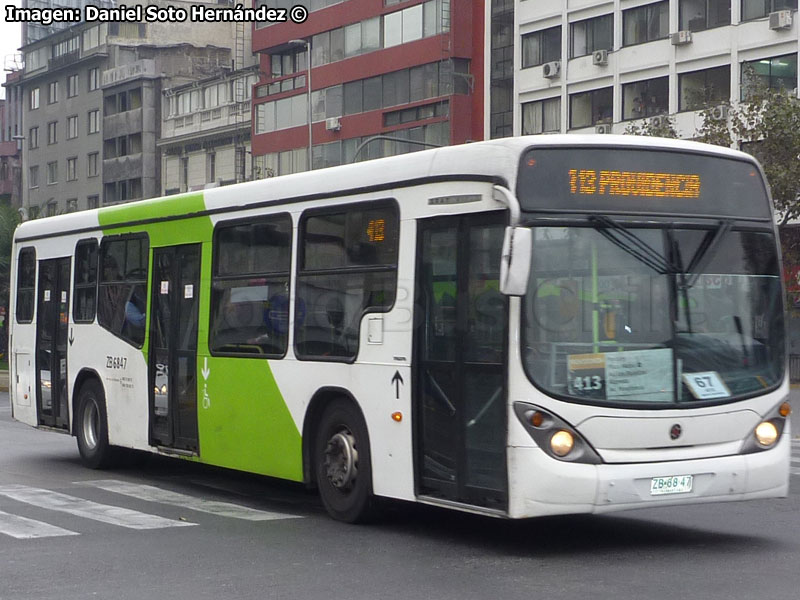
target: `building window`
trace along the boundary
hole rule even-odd
[[[76,74],[71,75],[67,76],[67,97],[69,98],[77,96],[79,91],[78,88],[79,76]]]
[[[613,95],[612,88],[608,87],[583,93],[578,93],[570,95],[570,128],[575,128],[588,127],[600,123],[611,123],[613,114]]]
[[[781,10],[797,10],[798,6],[797,0],[742,0],[741,9],[742,21],[746,21],[756,19],[767,17],[770,12]]]
[[[610,51],[613,47],[613,15],[608,15],[602,16],[577,22],[571,23],[571,38],[570,57],[573,58],[590,54],[596,50],[606,49]]]
[[[78,135],[78,119],[77,115],[67,117],[67,139],[75,139]]]
[[[627,46],[666,38],[669,34],[669,1],[665,1],[638,7],[630,10],[623,11],[623,46]]]
[[[48,104],[52,104],[58,102],[59,90],[58,81],[54,81],[49,83],[48,88]]]
[[[560,97],[548,99],[539,101],[529,102],[522,105],[522,134],[526,135],[560,131],[560,113],[561,101]]]
[[[279,214],[250,223],[219,224],[214,237],[214,257],[209,344],[212,353],[219,354],[273,357],[285,355],[288,343],[289,281],[292,239],[292,218],[287,214]]]
[[[706,106],[729,101],[730,97],[730,67],[727,65],[715,68],[679,74],[679,111],[698,110]]]
[[[20,251],[18,259],[18,265],[16,299],[16,321],[19,323],[30,323],[33,317],[35,302],[35,281],[36,267],[35,248],[25,248]]]
[[[79,241],[76,246],[75,254],[74,283],[73,318],[76,323],[88,323],[93,322],[96,314],[97,292],[98,248],[97,239]],[[76,211],[77,209],[77,200],[74,200]]]
[[[95,67],[88,70],[88,91],[94,91],[99,89],[99,68]]]
[[[71,157],[67,159],[67,181],[73,181],[77,179],[77,157]]]
[[[56,144],[58,140],[57,139],[57,122],[53,121],[48,123],[48,145]]]
[[[522,68],[533,67],[547,62],[560,60],[561,56],[561,26],[555,27],[527,34],[522,36]]]
[[[73,212],[77,212],[77,198],[66,199],[66,212],[68,213]]]
[[[95,209],[99,207],[99,196],[97,195],[90,195],[92,196],[87,196],[87,209]]]
[[[50,185],[58,183],[58,165],[57,161],[47,162],[47,184]]]
[[[57,213],[57,202],[51,200],[51,201],[47,203],[46,208],[46,216],[55,216]]]
[[[38,165],[29,167],[29,188],[33,189],[39,187],[39,169]]]
[[[212,183],[216,181],[216,154],[213,152],[209,152],[206,156],[206,179],[207,183]]]
[[[98,157],[99,153],[96,152],[87,154],[87,177],[94,177],[99,174],[98,169]]]
[[[189,178],[188,174],[189,158],[186,156],[182,156],[180,160],[179,183],[181,191],[184,192],[188,190],[188,182]]]
[[[679,30],[699,31],[731,24],[731,0],[680,0],[679,7]]]
[[[97,307],[98,324],[137,347],[142,347],[145,338],[146,292],[148,272],[148,238],[141,236],[114,236],[104,238],[101,245],[99,262],[102,266],[100,274]]]
[[[301,263],[298,272],[295,314],[302,310],[306,318],[295,320],[295,349],[298,357],[320,360],[353,360],[358,353],[361,321],[365,312],[386,312],[394,303],[396,293],[399,228],[398,210],[394,203],[385,202],[312,212],[303,216],[300,226]]]
[[[34,110],[38,109],[40,105],[40,88],[37,87],[30,90],[29,95],[29,109]]]
[[[98,133],[100,128],[100,119],[99,108],[88,112],[88,134]]]
[[[35,149],[39,147],[39,130],[38,126],[29,129],[29,149]]]
[[[622,102],[623,100],[622,115],[623,120],[643,118],[668,113],[669,94],[668,77],[659,78],[622,85]]]
[[[746,62],[742,63],[741,72],[742,87],[741,92],[741,100],[747,99],[749,93],[755,86],[759,86],[771,89],[791,90],[797,87],[797,54],[791,54],[782,56]]]

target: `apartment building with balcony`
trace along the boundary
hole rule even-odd
[[[255,23],[253,33],[253,51],[260,55],[260,77],[254,92],[252,143],[256,170],[264,176],[284,174],[307,170],[309,143],[313,148],[311,165],[314,169],[423,149],[437,145],[455,144],[484,138],[484,68],[485,6],[483,0],[314,0],[308,4],[310,13],[305,23]],[[285,0],[266,4],[289,8],[295,3]],[[378,139],[358,148],[375,135],[393,139]],[[308,131],[309,111],[312,125]],[[309,50],[311,63],[309,83]]]
[[[157,196],[161,193],[161,156],[157,143],[161,133],[161,89],[218,75],[233,70],[239,51],[246,43],[239,35],[244,28],[233,23],[112,23],[79,23],[23,46],[24,66],[21,76],[14,86],[21,90],[24,105],[22,117],[23,211],[30,218]],[[149,0],[130,4],[191,4],[180,0]]]
[[[546,2],[523,0],[517,2],[514,102],[514,134],[532,134],[556,132],[595,133],[623,133],[630,123],[672,114],[680,137],[692,138],[702,123],[698,113],[701,107],[719,105],[713,115],[721,119],[727,117],[723,103],[739,101],[752,75],[770,86],[792,90],[798,87],[797,57],[800,28],[795,0],[555,0]]]

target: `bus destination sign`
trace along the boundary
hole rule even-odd
[[[596,170],[588,169],[569,169],[569,185],[571,194],[591,195],[632,196],[671,198],[699,198],[701,186],[700,174],[662,173],[640,171]]]

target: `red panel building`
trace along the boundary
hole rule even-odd
[[[253,51],[260,54],[260,79],[254,90],[252,146],[258,177],[306,170],[309,141],[308,112],[312,112],[313,169],[423,149],[437,145],[456,144],[483,139],[484,0],[343,0],[311,0],[307,19],[301,23],[255,23],[252,40]],[[308,48],[312,55],[310,108],[308,101]],[[394,138],[373,140],[359,149],[363,142],[376,135]],[[277,2],[277,6],[291,7],[293,3]]]

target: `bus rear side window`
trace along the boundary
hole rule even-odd
[[[97,288],[98,244],[95,239],[78,241],[75,253],[73,318],[76,323],[89,323],[93,322],[96,314]]]
[[[359,329],[362,316],[367,311],[384,312],[391,308],[396,297],[399,218],[396,206],[392,201],[366,205],[353,205],[344,209],[340,207],[324,212],[314,211],[301,222],[301,265],[299,270],[295,313],[296,351],[299,358],[350,360],[357,356],[359,341]]]
[[[102,269],[99,280],[99,287],[97,311],[98,324],[137,347],[142,347],[145,335],[146,307],[146,290],[148,271],[148,239],[142,236],[115,236],[103,239],[100,249],[100,258]]]
[[[35,276],[36,266],[35,249],[31,248],[25,248],[20,251],[18,263],[17,284],[16,313],[16,319],[18,323],[29,323],[33,320],[35,293]]]
[[[221,224],[216,231],[210,331],[210,349],[214,354],[268,357],[280,357],[285,354],[288,340],[289,275],[291,261],[292,219],[287,213],[255,221]]]

